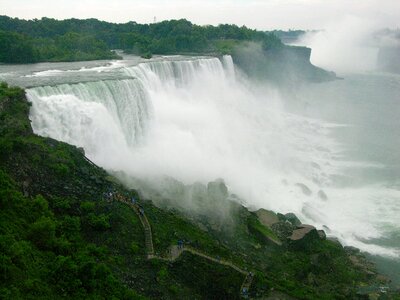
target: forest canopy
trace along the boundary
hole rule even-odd
[[[47,18],[28,20],[0,16],[0,62],[11,63],[27,63],[45,61],[73,61],[118,58],[112,49],[121,49],[127,52],[149,57],[153,54],[229,54],[236,45],[244,41],[255,41],[261,43],[265,49],[278,48],[283,46],[279,38],[273,34],[250,29],[244,26],[222,24],[217,26],[201,26],[193,24],[185,19],[165,21],[152,24],[139,24],[135,22],[130,22],[122,24],[117,24],[91,19],[82,20],[78,19],[58,20]]]

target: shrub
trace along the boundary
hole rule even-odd
[[[89,213],[88,218],[88,222],[90,226],[96,230],[103,231],[104,231],[110,228],[111,227],[109,221],[109,216],[108,216],[104,214],[96,215],[93,213]]]
[[[55,237],[55,231],[56,227],[55,222],[51,218],[42,216],[35,222],[30,226],[29,233],[29,238],[38,248],[43,249],[49,249],[52,247]]]

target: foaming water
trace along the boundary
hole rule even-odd
[[[295,212],[304,221],[326,227],[329,234],[338,236],[345,244],[356,246],[372,253],[399,258],[399,246],[383,246],[373,241],[387,236],[388,232],[399,226],[395,223],[398,204],[398,190],[376,185],[361,186],[345,182],[349,180],[348,168],[366,169],[383,167],[375,162],[349,160],[346,154],[346,145],[337,141],[332,133],[349,125],[323,121],[287,111],[285,103],[279,93],[270,88],[255,86],[236,71],[231,58],[226,56],[222,58],[206,58],[175,61],[155,61],[121,68],[121,75],[127,79],[100,81],[39,87],[28,89],[28,97],[33,104],[31,112],[32,125],[36,133],[83,147],[90,158],[100,165],[111,170],[121,170],[132,176],[153,180],[163,175],[171,176],[187,184],[198,181],[206,182],[223,177],[231,191],[247,201],[247,205],[254,207],[263,207],[283,212]]]
[[[145,124],[149,119],[151,113],[148,100],[148,93],[143,87],[140,81],[133,79],[127,79],[125,80],[103,81],[40,87],[28,90],[28,98],[34,103],[32,112],[34,129],[41,135],[41,130],[47,131],[49,127],[47,123],[48,119],[53,121],[51,130],[57,130],[61,129],[64,134],[60,133],[56,136],[64,140],[63,136],[66,135],[68,142],[77,143],[73,138],[80,140],[82,135],[78,132],[70,131],[70,127],[75,125],[77,120],[84,128],[88,116],[95,118],[97,117],[94,110],[87,112],[79,117],[70,125],[66,122],[60,123],[58,127],[54,122],[57,120],[53,117],[57,115],[63,119],[63,113],[68,113],[69,103],[82,103],[82,112],[92,107],[88,104],[96,104],[104,108],[107,112],[109,119],[103,121],[114,128],[118,128],[117,132],[125,137],[126,143],[131,144],[138,142],[144,136]],[[95,141],[94,145],[84,145],[92,148],[95,146],[100,147],[103,143],[105,144],[109,141],[102,138],[99,140]],[[47,106],[50,110],[47,114],[43,114],[43,109]],[[56,110],[53,115],[51,109]],[[114,124],[110,123],[112,119]]]

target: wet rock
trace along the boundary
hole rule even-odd
[[[320,238],[320,239],[325,240],[326,240],[326,234],[324,230],[319,230],[317,231]]]
[[[274,224],[280,221],[277,215],[277,214],[271,211],[263,209],[259,209],[259,210],[255,212],[260,222],[261,223],[265,226],[271,227]]]
[[[286,220],[286,219],[285,215],[281,213],[277,213],[277,218],[278,216],[279,221],[285,222]]]
[[[223,180],[221,179],[217,179],[217,180],[213,182],[209,182],[207,186],[208,194],[210,197],[218,199],[220,198],[224,199],[228,197],[228,190]]]
[[[301,225],[301,221],[298,218],[294,213],[288,213],[284,215],[287,221],[289,221],[292,225],[297,226]]]
[[[285,222],[281,221],[276,223],[275,223],[272,225],[271,226],[272,231],[277,235],[279,239],[283,241],[285,240],[292,235],[293,232],[296,227],[291,224],[290,222]]]
[[[345,246],[344,249],[345,250],[347,254],[351,254],[355,255],[360,253],[360,250],[358,248],[351,246]]]
[[[325,225],[323,225],[322,228],[329,233],[331,231],[329,227]]]
[[[353,265],[357,267],[362,268],[364,267],[363,263],[360,261],[359,257],[358,257],[354,255],[350,255],[349,258]]]
[[[196,182],[189,187],[189,191],[193,196],[194,194],[194,198],[205,198],[207,195],[207,187],[203,184],[199,182]]]
[[[84,157],[85,155],[85,151],[83,147],[78,147],[77,149]]]
[[[295,241],[303,239],[307,236],[311,234],[318,237],[317,231],[315,227],[311,225],[303,224],[302,224],[295,229],[292,234],[289,238],[290,240]]]
[[[310,247],[311,245],[320,240],[320,237],[315,227],[311,225],[302,224],[296,228],[288,238],[290,245],[298,249],[306,249]]]

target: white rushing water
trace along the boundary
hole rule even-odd
[[[28,88],[27,95],[32,104],[31,118],[34,131],[40,135],[52,137],[84,148],[88,157],[100,165],[110,170],[123,171],[132,176],[143,178],[157,178],[161,175],[167,175],[188,184],[198,181],[206,182],[222,177],[231,191],[247,201],[248,206],[267,208],[282,212],[294,212],[304,221],[329,228],[328,233],[338,236],[345,244],[357,246],[363,250],[392,257],[399,257],[400,249],[396,246],[383,246],[371,240],[384,238],[388,231],[400,228],[397,221],[399,190],[372,184],[366,186],[340,185],[337,179],[346,176],[348,168],[367,169],[384,167],[377,162],[351,161],[345,156],[346,145],[335,140],[332,133],[346,125],[323,121],[288,112],[279,93],[273,89],[254,85],[235,70],[231,57],[227,56],[221,58],[204,58],[175,61],[168,60],[143,63],[133,66],[121,67],[121,79]]]

